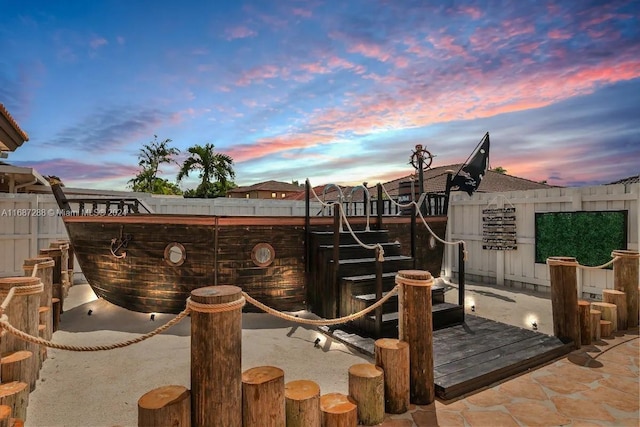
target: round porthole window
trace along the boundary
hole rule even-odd
[[[255,245],[253,249],[251,254],[252,260],[256,266],[261,267],[266,267],[270,265],[273,261],[275,257],[275,250],[270,244],[266,243],[260,243]]]
[[[176,242],[172,242],[166,246],[164,253],[164,259],[166,263],[172,266],[179,266],[183,264],[186,258],[186,252],[184,246]]]
[[[428,241],[429,249],[435,249],[437,244],[436,240],[434,236],[430,236],[429,240]]]

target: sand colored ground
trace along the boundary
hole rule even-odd
[[[639,425],[639,358],[638,333],[637,329],[582,349],[550,364],[453,402],[439,402],[426,406],[415,406],[406,414],[386,417],[383,427],[401,427],[435,425],[478,426],[501,425],[525,426],[534,425]],[[148,391],[162,385],[175,384],[189,386],[190,327],[189,318],[162,334],[144,342],[121,349],[97,352],[72,352],[52,349],[42,368],[36,389],[30,396],[26,426],[134,426],[137,422],[137,399]],[[293,324],[266,314],[243,314],[242,369],[263,365],[275,365],[285,370],[285,380],[308,379],[318,382],[323,393],[348,391],[347,370],[352,364],[370,362],[369,358],[325,337],[312,327]],[[133,313],[95,298],[88,285],[76,285],[70,289],[60,329],[54,336],[55,342],[86,346],[124,341],[151,330],[173,316],[158,314],[152,322],[148,314]],[[541,333],[552,333],[550,301],[546,296],[491,286],[467,285],[468,304],[473,301],[476,315],[523,327],[531,327],[531,321],[535,320]],[[457,301],[457,290],[452,286],[445,295],[448,301]],[[316,338],[321,338],[320,346],[313,346]]]

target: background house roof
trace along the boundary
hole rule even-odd
[[[621,179],[610,183],[605,185],[625,184],[639,183],[640,181],[640,175],[635,175],[637,176],[633,176]]]
[[[14,151],[25,142],[29,140],[28,135],[19,127],[17,123],[6,109],[2,103],[0,103],[0,151]]]
[[[550,185],[492,171],[488,171],[486,175],[482,180],[477,192],[501,192],[527,190],[550,188],[555,187]],[[444,193],[446,189],[447,172],[450,171],[454,174],[461,168],[463,164],[453,164],[429,169],[424,172],[424,185],[426,193]],[[418,182],[418,177],[413,175],[408,175],[382,184],[389,195],[395,199],[398,197],[400,182],[414,180],[417,188]],[[339,196],[337,191],[334,187],[329,189],[325,195],[324,200],[334,200]],[[353,201],[360,201],[363,199],[362,192],[359,188],[353,194]],[[348,197],[351,194],[353,187],[347,186],[341,186],[343,194]],[[377,198],[377,190],[375,185],[368,188],[372,199]],[[313,189],[321,199],[324,186],[318,186]],[[293,199],[304,200],[304,192]]]
[[[263,182],[254,184],[250,186],[238,187],[229,191],[228,193],[244,193],[254,191],[261,191],[284,192],[304,192],[304,187],[299,186],[291,183],[282,182],[273,180]]]

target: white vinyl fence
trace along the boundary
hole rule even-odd
[[[545,212],[608,211],[628,210],[627,241],[629,250],[639,250],[640,230],[640,183],[630,184],[610,185],[576,188],[559,188],[499,193],[476,193],[470,197],[464,193],[453,192],[451,198],[447,231],[448,240],[462,240],[466,242],[469,255],[465,267],[467,281],[518,287],[544,292],[549,292],[549,272],[547,264],[535,262],[535,214]],[[515,237],[517,249],[511,250],[499,250],[483,249],[483,237],[487,237],[483,227],[483,218],[487,211],[515,207]],[[613,273],[611,269],[590,270],[578,269],[578,284],[581,295],[586,298],[600,295],[602,290],[613,286]],[[456,277],[458,271],[457,248],[448,246],[443,267],[445,277]]]

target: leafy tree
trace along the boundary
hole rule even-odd
[[[500,166],[490,169],[494,172],[501,174],[506,174],[507,170]]]
[[[177,148],[168,146],[172,139],[166,139],[160,142],[154,134],[154,141],[144,145],[138,156],[139,161],[140,171],[133,179],[129,180],[130,187],[135,191],[169,195],[172,194],[182,194],[182,192],[176,184],[157,176],[160,171],[160,164],[178,163],[173,160],[173,156],[178,155],[180,151]]]
[[[185,193],[185,197],[211,198],[226,196],[227,191],[235,187],[233,180],[235,173],[233,169],[233,159],[229,156],[225,154],[215,152],[213,144],[208,143],[203,146],[197,144],[187,149],[190,155],[184,162],[181,167],[177,177],[178,184],[193,171],[198,171],[201,182],[195,190],[189,190]]]

